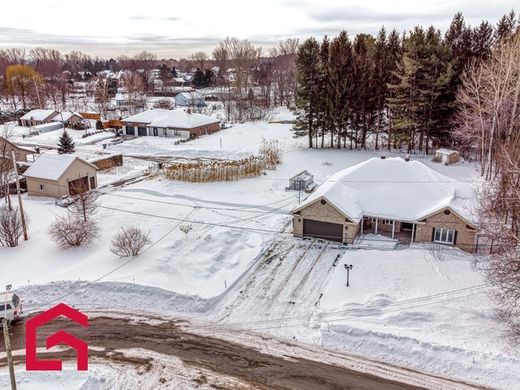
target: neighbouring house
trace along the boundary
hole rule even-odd
[[[46,123],[50,123],[59,113],[54,110],[40,109],[36,109],[30,111],[21,117],[19,118],[18,122],[20,126],[30,127]]]
[[[97,167],[93,164],[79,157],[69,154],[58,154],[42,153],[22,176],[26,177],[28,194],[34,196],[41,196],[59,198],[91,190],[97,187]]]
[[[313,175],[306,170],[304,170],[291,178],[289,181],[289,185],[288,190],[297,191],[304,191],[308,192],[312,191],[315,187]]]
[[[16,152],[15,153],[15,158],[17,162],[28,162],[27,156],[36,154],[35,150],[28,148],[19,146],[11,142],[3,137],[0,137],[0,159],[5,160],[12,161],[12,151]]]
[[[292,211],[294,235],[316,237],[351,244],[360,235],[372,234],[388,236],[402,243],[423,243],[430,242],[455,246],[472,253],[476,249],[475,240],[477,229],[471,209],[475,198],[474,189],[469,185],[445,176],[417,161],[407,161],[401,158],[391,158],[387,159],[373,158],[336,173],[320,186],[300,205]]]
[[[220,130],[220,121],[212,117],[187,111],[179,110],[153,109],[122,119],[121,121],[124,126],[123,131],[125,135],[174,137],[188,138],[212,133]]]
[[[52,118],[52,122],[60,122],[64,123],[68,125],[73,125],[84,120],[83,116],[80,114],[76,112],[58,112],[57,115]]]
[[[203,96],[197,91],[187,91],[185,92],[181,92],[174,96],[175,102],[177,106],[205,107],[206,105]]]
[[[450,165],[455,163],[459,161],[460,159],[460,153],[454,150],[443,148],[436,150],[435,155],[433,159],[433,161],[442,163],[445,165]]]
[[[115,108],[120,110],[124,110],[142,108],[146,107],[146,96],[141,94],[131,94],[118,92],[115,96],[115,104],[116,102]]]

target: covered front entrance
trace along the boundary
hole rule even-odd
[[[380,235],[394,239],[399,241],[400,243],[407,244],[414,242],[415,236],[415,223],[411,222],[404,222],[387,218],[369,217],[363,217],[362,222],[361,232],[363,235],[370,234]]]
[[[338,224],[307,219],[303,219],[303,235],[308,236],[320,238],[328,240],[342,242],[343,240],[343,224]]]

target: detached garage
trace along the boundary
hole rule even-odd
[[[68,154],[57,154],[43,153],[27,170],[23,175],[26,179],[27,184],[28,194],[34,196],[41,196],[59,198],[69,195],[74,195],[91,190],[97,187],[97,167],[89,162],[76,156]]]

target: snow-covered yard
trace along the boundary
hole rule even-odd
[[[143,168],[148,162],[127,157],[165,157],[171,159],[233,159],[257,153],[262,138],[279,140],[284,148],[283,162],[276,170],[259,177],[234,182],[212,183],[193,183],[175,182],[157,177],[118,188],[104,188],[97,216],[103,233],[92,248],[61,251],[48,238],[48,227],[55,217],[65,212],[51,200],[25,197],[25,206],[31,218],[30,241],[15,249],[0,248],[3,267],[0,283],[12,283],[30,308],[47,302],[101,277],[103,283],[92,285],[67,297],[66,301],[84,307],[155,310],[161,313],[182,311],[197,324],[219,322],[222,326],[251,321],[273,321],[242,328],[296,339],[442,374],[461,377],[501,388],[513,388],[520,373],[520,356],[509,348],[503,326],[494,317],[481,274],[473,268],[471,256],[458,250],[447,250],[443,260],[438,260],[424,247],[390,250],[370,249],[354,250],[314,247],[303,253],[308,243],[290,237],[290,210],[298,204],[298,194],[285,191],[289,178],[306,168],[319,184],[337,171],[386,152],[368,152],[341,150],[306,150],[305,139],[294,139],[290,125],[256,122],[236,125],[211,135],[176,145],[174,139],[143,137],[108,147],[107,152],[124,154],[130,165],[100,176],[103,184]],[[110,240],[120,226],[137,225],[150,232],[154,245],[144,254],[126,265],[109,251]],[[475,165],[464,163],[448,166],[432,163],[429,157],[417,157],[420,161],[451,178],[466,180],[475,177]],[[286,242],[278,253],[293,253],[281,261],[277,258],[252,276],[275,239]],[[86,156],[101,153],[103,140],[93,144],[78,144],[78,153]],[[346,287],[344,264],[353,264],[350,287]],[[186,237],[179,229],[180,224],[191,224],[193,228]],[[306,317],[293,322],[286,319],[292,315]],[[339,253],[340,257],[335,268],[331,264]],[[248,294],[241,293],[247,287],[255,286]],[[282,282],[291,287],[283,290]]]

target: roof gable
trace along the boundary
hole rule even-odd
[[[26,171],[23,176],[48,180],[55,181],[59,180],[74,163],[76,161],[86,164],[97,170],[97,167],[89,162],[79,157],[68,154],[59,154],[43,153],[36,160]]]

